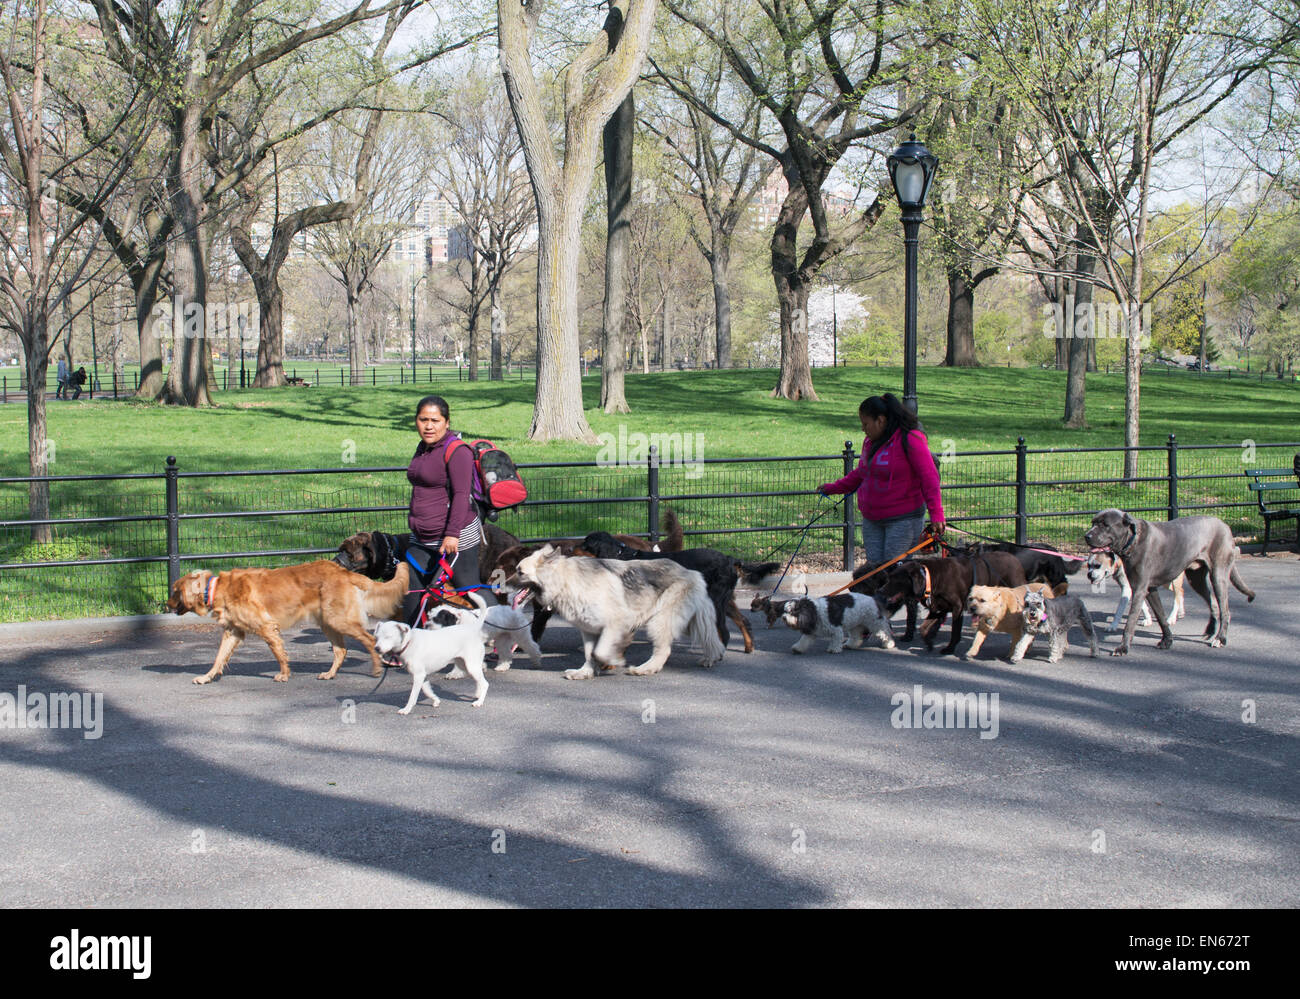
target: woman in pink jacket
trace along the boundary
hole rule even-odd
[[[845,477],[818,487],[826,496],[857,491],[859,509],[863,517],[863,536],[867,561],[873,566],[899,555],[918,544],[923,533],[924,517],[928,509],[932,532],[941,533],[945,523],[937,468],[924,433],[919,429],[917,419],[892,393],[866,398],[858,410],[865,437],[860,464]]]

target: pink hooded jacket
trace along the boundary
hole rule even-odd
[[[832,495],[857,491],[859,509],[865,519],[876,521],[904,515],[925,507],[932,522],[941,523],[945,521],[940,492],[939,475],[924,433],[918,429],[909,432],[907,453],[902,448],[902,430],[877,451],[869,466],[867,462],[872,441],[864,440],[859,464],[852,472],[837,481],[820,486],[821,491]]]

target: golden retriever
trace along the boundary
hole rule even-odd
[[[166,607],[178,615],[191,611],[203,616],[212,615],[225,628],[214,665],[206,675],[194,678],[195,684],[205,684],[221,675],[233,651],[250,631],[265,640],[280,666],[276,682],[286,682],[291,675],[288,661],[280,633],[305,619],[314,619],[330,641],[334,652],[333,666],[317,678],[333,679],[346,656],[345,635],[361,643],[372,658],[372,676],[379,676],[383,669],[367,619],[388,620],[399,612],[410,581],[407,564],[400,564],[392,581],[377,582],[345,569],[332,561],[318,561],[306,564],[273,569],[257,568],[227,570],[215,576],[206,570],[196,570],[175,581]]]
[[[1048,583],[1036,582],[1012,588],[995,586],[972,586],[968,596],[968,609],[977,627],[973,642],[962,658],[969,661],[974,659],[988,635],[996,631],[1012,635],[1013,650],[1023,635],[1023,615],[1025,594],[1030,591],[1042,592],[1049,599],[1059,595]],[[1062,583],[1059,588],[1062,594],[1068,589],[1068,583]]]

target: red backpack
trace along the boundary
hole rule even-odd
[[[474,473],[471,490],[472,498],[481,517],[485,520],[496,520],[499,512],[523,503],[527,497],[527,490],[518,473],[516,465],[506,452],[499,449],[489,440],[481,439],[470,442],[457,438],[449,442],[444,452],[445,461],[449,462],[451,456],[457,447],[464,444],[470,447],[474,465]]]

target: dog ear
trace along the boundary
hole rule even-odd
[[[1138,524],[1137,519],[1131,514],[1127,512],[1121,512],[1121,521],[1124,525],[1126,527],[1136,531]]]

